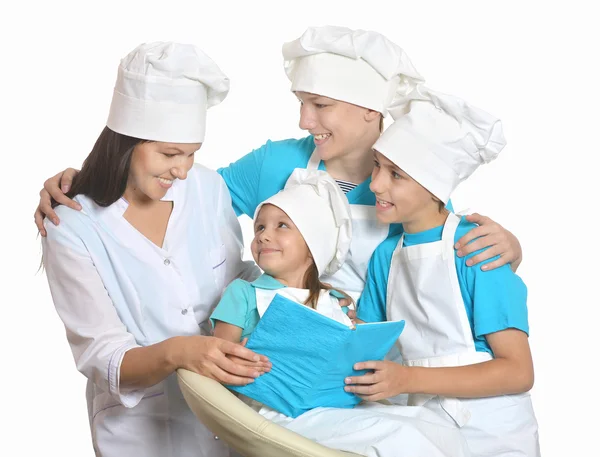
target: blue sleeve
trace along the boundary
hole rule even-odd
[[[465,265],[468,259],[488,249],[484,248],[462,258],[455,256],[456,265],[461,291],[467,312],[475,338],[481,341],[485,341],[485,335],[510,328],[516,328],[528,334],[527,289],[520,277],[513,272],[508,264],[496,269],[488,271],[482,271],[481,266],[496,260],[498,256],[471,267]],[[464,215],[455,234],[455,242],[478,225],[466,221]]]
[[[283,189],[290,175],[295,168],[305,168],[314,149],[314,143],[312,135],[301,139],[291,139],[276,141],[267,141],[264,145],[241,158],[227,167],[217,170],[223,178],[231,194],[233,207],[237,216],[245,214],[253,218],[256,207],[263,201]]]
[[[383,241],[374,252],[369,263],[367,274],[366,284],[358,303],[357,310],[357,318],[365,322],[379,322],[386,321],[386,301],[388,280],[392,256],[401,236],[394,236]]]
[[[260,202],[258,201],[258,192],[262,168],[270,142],[268,142],[259,148],[254,150],[235,162],[226,167],[216,170],[223,178],[228,188],[231,195],[233,207],[237,216],[245,214],[252,218],[254,215],[254,211]]]
[[[472,305],[472,323],[475,337],[480,338],[485,335],[510,328],[516,328],[528,334],[527,289],[521,278],[513,272],[508,264],[496,269],[483,272],[479,266],[468,267],[465,263],[467,259],[485,250],[484,248],[460,260],[461,265],[459,273],[462,279],[461,289],[465,288],[471,299]],[[484,262],[483,264],[496,260],[498,256]]]
[[[220,321],[237,326],[243,329],[246,327],[247,318],[250,311],[255,308],[255,297],[253,287],[246,281],[240,279],[236,279],[230,283],[210,317],[212,328],[215,327],[216,321]]]

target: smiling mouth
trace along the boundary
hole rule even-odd
[[[376,210],[381,211],[385,211],[389,210],[395,206],[393,203],[377,198],[376,201]]]
[[[173,180],[165,179],[167,178],[158,177],[159,182],[163,185],[166,186],[170,186],[173,184]]]
[[[275,253],[280,251],[275,249],[270,248],[266,248],[261,250],[257,253],[260,255],[266,254],[270,254]]]

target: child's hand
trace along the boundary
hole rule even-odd
[[[265,362],[259,361],[255,362],[242,359],[233,355],[226,355],[229,359],[237,364],[245,366],[252,367],[257,370],[261,374],[263,374],[270,371],[272,365],[271,362]],[[244,338],[239,344],[245,347],[248,340],[248,338]]]
[[[349,309],[347,313],[347,315],[351,320],[355,325],[357,322],[356,315],[356,311],[351,309]]]
[[[410,368],[394,362],[388,361],[369,361],[358,363],[354,367],[355,370],[373,370],[373,372],[361,376],[349,377],[345,379],[346,386],[344,391],[354,393],[361,398],[368,401],[376,401],[388,398],[404,393],[408,393],[408,386],[409,382]]]
[[[340,307],[344,308],[348,308],[347,311],[347,316],[353,321],[356,317],[356,313],[355,309],[349,308],[353,303],[350,299],[346,298],[341,298],[340,300],[339,298],[339,303]]]

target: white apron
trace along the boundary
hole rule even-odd
[[[329,447],[357,453],[369,457],[466,457],[470,455],[464,440],[457,431],[431,412],[423,408],[400,406],[385,406],[378,403],[365,403],[353,408],[317,408],[293,419],[244,396],[243,400],[256,409],[260,408],[259,413],[269,420]],[[256,288],[257,310],[261,318],[276,294],[302,304],[308,297],[309,290],[286,287],[274,290]],[[315,310],[320,313],[350,327],[354,326],[339,305],[339,301],[326,290],[322,290]]]
[[[287,287],[275,290],[263,289],[256,287],[255,289],[256,293],[257,311],[261,318],[275,296],[278,295],[298,303],[303,304],[307,299],[309,295],[309,290]],[[330,294],[328,290],[322,289],[316,307],[317,312],[345,325],[353,327],[351,320],[343,311],[338,299]]]
[[[405,319],[407,324],[398,342],[405,366],[442,367],[462,366],[492,360],[490,353],[476,351],[472,332],[461,293],[455,264],[454,237],[461,218],[450,212],[443,229],[442,240],[403,248],[403,236],[399,241],[392,258],[387,291],[387,320]],[[427,395],[409,395],[409,405],[423,405],[458,426],[467,440],[473,455],[498,456],[539,456],[537,422],[534,415],[529,393],[515,395],[505,395],[489,398],[461,399]]]
[[[375,206],[350,204],[352,223],[352,237],[350,250],[347,259],[339,271],[330,276],[325,275],[320,278],[323,282],[328,283],[337,288],[341,289],[357,301],[364,288],[370,259],[377,246],[388,237],[389,225],[379,223],[376,217],[376,210]],[[320,163],[320,159],[317,153],[313,152],[307,166],[308,170],[317,170]]]

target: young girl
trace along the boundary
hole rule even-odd
[[[352,227],[348,202],[336,183],[323,171],[310,172],[301,168],[292,173],[285,190],[266,200],[258,206],[254,220],[255,236],[251,245],[252,254],[256,262],[265,273],[252,283],[240,279],[233,281],[227,288],[221,300],[211,316],[215,336],[235,342],[239,342],[250,335],[276,293],[309,306],[317,311],[349,326],[354,326],[338,304],[338,298],[349,298],[346,294],[318,280],[321,275],[334,272],[341,266],[349,250]]]
[[[342,265],[350,244],[351,236],[351,221],[348,203],[340,188],[326,172],[296,169],[284,189],[258,206],[254,220],[255,235],[252,245],[252,256],[264,272],[257,280],[250,282],[239,279],[231,283],[211,316],[215,336],[237,343],[250,336],[276,293],[312,308],[352,328],[353,324],[342,310],[337,299],[346,294],[319,281],[320,276],[334,273]],[[316,408],[294,419],[289,418],[265,406],[259,410],[267,418],[327,446],[370,456],[457,456],[468,455],[464,441],[456,430],[446,425],[433,414],[419,407],[384,406],[378,403],[352,409]]]
[[[376,400],[408,392],[410,405],[423,405],[459,429],[467,440],[472,454],[478,456],[539,456],[537,424],[528,392],[533,384],[533,367],[528,340],[526,288],[521,279],[507,266],[488,272],[467,268],[464,258],[456,256],[453,245],[472,225],[444,208],[456,186],[472,174],[479,165],[493,160],[505,145],[500,121],[457,98],[420,87],[398,111],[402,114],[374,145],[375,163],[371,187],[377,198],[377,217],[384,223],[403,223],[404,235],[388,239],[376,251],[369,267],[368,283],[359,303],[358,318],[366,322],[406,319],[405,331],[398,340],[404,364],[371,361],[357,364],[354,368],[373,370],[370,374],[348,378],[346,390],[369,400]]]

